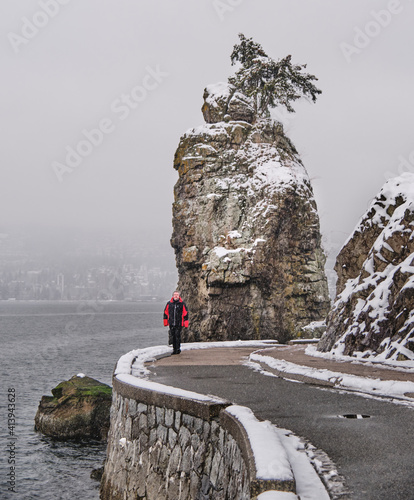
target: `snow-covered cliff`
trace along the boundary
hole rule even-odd
[[[414,174],[406,173],[388,181],[374,200],[338,256],[335,268],[338,276],[336,301],[329,315],[327,331],[320,341],[318,349],[324,351],[331,350],[335,353],[399,360],[414,359]]]
[[[294,335],[301,326],[324,318],[329,307],[327,282],[324,272],[325,259],[320,246],[319,220],[309,178],[294,146],[284,133],[282,125],[269,119],[257,119],[248,98],[235,90],[231,85],[223,83],[207,87],[204,93],[203,113],[207,124],[187,131],[181,138],[175,157],[174,166],[180,175],[174,190],[172,245],[175,249],[179,278],[179,288],[190,310],[191,320],[186,340],[246,339],[253,338],[278,338],[282,340]]]

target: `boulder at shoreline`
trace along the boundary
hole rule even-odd
[[[47,436],[60,440],[76,440],[91,439],[106,440],[110,421],[110,410],[112,395],[111,387],[85,375],[79,374],[66,381],[62,382],[51,391],[53,396],[42,396],[35,418],[35,429]]]

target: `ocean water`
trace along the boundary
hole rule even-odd
[[[62,500],[76,498],[99,500],[99,482],[90,478],[91,470],[102,466],[105,457],[106,445],[99,442],[80,443],[55,441],[34,431],[34,419],[40,399],[59,383],[81,372],[111,386],[112,371],[118,358],[130,350],[149,346],[166,344],[168,340],[167,330],[162,326],[162,314],[164,303],[154,302],[143,303],[105,302],[0,301],[0,378],[1,382],[0,401],[0,499],[40,500]],[[8,490],[11,479],[15,479],[15,493]],[[10,419],[16,417],[15,428],[9,428]]]

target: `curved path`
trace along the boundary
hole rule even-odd
[[[230,353],[228,348],[183,351],[181,355],[168,357],[158,361],[151,368],[151,380],[206,394],[212,394],[251,408],[258,418],[267,419],[282,428],[290,429],[297,435],[305,438],[318,448],[326,452],[335,463],[340,474],[345,478],[346,484],[351,493],[347,498],[358,500],[405,500],[414,499],[412,484],[414,477],[413,460],[414,438],[414,408],[394,403],[388,400],[366,397],[343,391],[299,383],[263,375],[243,366],[241,362],[253,349],[240,348],[232,349]],[[356,419],[342,418],[347,414],[366,415],[370,418]]]

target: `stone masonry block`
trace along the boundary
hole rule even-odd
[[[132,435],[131,431],[132,427],[132,419],[129,415],[126,419],[125,423],[124,438],[125,436],[127,440],[131,440],[131,435]]]
[[[168,430],[167,427],[163,426],[164,425],[159,425],[157,429],[157,439],[163,443],[167,443]]]
[[[155,412],[156,410],[156,421],[157,425],[164,425],[165,421],[165,409],[163,408],[156,407]]]
[[[198,434],[202,434],[203,432],[204,420],[200,418],[195,418],[194,421],[194,431]]]
[[[146,413],[148,408],[148,406],[147,405],[142,403],[138,403],[137,408],[137,412],[140,413]]]
[[[131,432],[131,438],[132,440],[136,440],[139,436],[140,432],[139,427],[139,420],[138,418],[134,418],[132,421]]]
[[[177,434],[171,427],[168,431],[168,442],[171,449],[173,449],[177,441]]]
[[[130,399],[129,401],[128,414],[133,416],[134,415],[137,413],[137,403],[134,399]]]
[[[166,473],[169,461],[171,455],[171,451],[169,447],[170,446],[162,446],[159,458],[158,467],[159,469],[164,475],[166,478]]]
[[[200,438],[198,434],[192,434],[191,439],[191,445],[195,452],[196,451],[200,445]]]
[[[195,471],[193,470],[194,471],[190,471],[190,485],[189,498],[193,499],[197,498],[197,495],[201,486],[201,481],[199,477]]]
[[[194,417],[191,416],[186,414],[183,414],[182,419],[182,423],[190,432],[193,430],[194,426]]]
[[[211,468],[210,476],[210,480],[213,486],[216,487],[218,478],[220,465],[221,465],[222,457],[219,451],[216,451],[213,457]]]
[[[144,451],[149,445],[149,439],[148,435],[144,433],[140,433],[138,440],[140,453],[143,449]]]
[[[194,469],[196,472],[201,473],[204,463],[206,456],[206,446],[205,442],[201,442],[201,443],[194,455],[194,464],[193,462]]]
[[[194,454],[192,449],[191,446],[187,446],[184,451],[182,458],[181,467],[182,472],[189,474],[193,467],[193,456]]]
[[[168,466],[168,471],[170,476],[176,474],[180,468],[182,455],[181,447],[177,444],[174,448],[171,454]]]
[[[168,478],[167,487],[167,494],[166,499],[169,500],[176,500],[180,498],[180,483],[178,479],[174,476]]]
[[[175,414],[175,418],[174,427],[177,432],[179,431],[181,424],[181,413],[180,411],[176,411]]]
[[[138,425],[139,430],[145,432],[145,430],[147,430],[149,426],[148,423],[148,418],[146,414],[143,413],[139,416]]]
[[[154,471],[146,478],[146,498],[149,500],[157,500],[162,498],[161,493],[164,487],[165,481],[162,476],[158,474]]]
[[[166,409],[165,412],[165,425],[168,427],[172,427],[174,423],[174,417],[175,417],[173,409]]]
[[[205,421],[203,425],[203,440],[207,442],[209,440],[211,429],[211,427],[210,423]]]
[[[189,499],[190,483],[190,482],[189,478],[185,475],[182,474],[180,479],[181,493],[181,498]]]
[[[179,432],[178,437],[180,444],[183,449],[189,444],[190,444],[191,439],[191,435],[189,430],[185,427],[181,427],[181,428]]]
[[[154,429],[151,429],[149,437],[149,446],[150,446],[154,445],[157,440],[157,428],[152,428]]]
[[[155,407],[152,405],[148,407],[147,417],[148,419],[148,426],[149,428],[153,428],[154,427],[156,422],[155,411]]]

